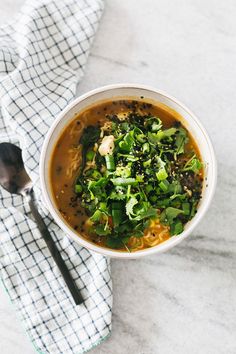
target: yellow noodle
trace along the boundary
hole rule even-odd
[[[143,236],[144,244],[148,247],[152,247],[164,241],[169,238],[169,231],[167,228],[163,230],[160,233],[160,229],[159,229],[151,228],[153,229],[148,229],[148,230],[147,234]]]
[[[81,122],[80,124],[73,124],[71,129],[69,131],[69,133],[68,131],[70,137],[72,137],[80,135],[84,126],[84,123]]]
[[[69,159],[68,166],[66,170],[66,176],[70,178],[71,178],[76,170],[78,170],[79,166],[80,165],[82,161],[81,152],[81,145],[77,146],[79,147],[75,147],[68,150],[69,154]]]
[[[81,117],[80,121],[79,119],[80,124],[77,124],[77,121],[72,124],[72,128],[68,131],[69,136],[71,137],[75,136],[77,137],[81,135],[82,131],[87,124],[88,116],[89,113],[87,112],[85,112]]]
[[[81,151],[82,149],[80,144],[79,146],[73,147],[68,150],[69,154],[69,159],[68,166],[66,170],[66,175],[68,178],[72,178],[75,171],[77,171],[82,161]],[[72,138],[76,136],[78,138],[81,134],[83,130],[86,125],[88,118],[88,112],[86,112],[81,116],[80,123],[78,125],[76,121],[73,125],[72,123],[72,127],[68,132],[69,136]],[[90,168],[90,166],[86,166],[85,170],[89,168]]]
[[[161,225],[158,219],[154,219],[156,220],[151,220],[150,225],[145,231],[144,236],[142,237],[136,237],[132,236],[129,241],[128,244],[128,248],[132,251],[136,251],[155,246],[160,243],[163,242],[169,238],[169,227],[167,226]]]
[[[147,247],[152,247],[164,241],[169,238],[169,227],[167,226],[161,225],[159,219],[154,219],[156,220],[151,220],[151,222],[149,228],[147,228],[143,237],[144,241],[144,245]]]
[[[84,173],[85,172],[90,169],[92,168],[96,168],[96,166],[95,159],[91,160],[93,161],[87,161],[86,165],[84,169]]]
[[[133,251],[142,250],[144,247],[144,242],[143,237],[139,238],[132,236],[131,236],[128,243],[128,248],[132,250]]]

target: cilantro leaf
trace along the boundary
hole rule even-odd
[[[183,230],[183,228],[184,230],[183,225],[181,221],[176,221],[178,222],[174,222],[172,223],[170,228],[171,236],[180,234]]]
[[[134,220],[138,221],[143,219],[145,218],[149,218],[155,216],[157,216],[157,210],[151,207],[150,203],[147,201],[141,201],[139,202],[135,196],[131,196],[131,197],[126,204],[126,213],[128,216],[130,220]],[[136,205],[136,209],[135,207]]]
[[[167,207],[166,210],[165,208],[161,214],[161,215],[160,219],[163,224],[171,225],[176,217],[184,213],[183,210],[181,210],[177,208],[171,207]]]
[[[188,141],[187,131],[184,128],[180,127],[177,131],[176,134],[176,138],[175,145],[177,149],[175,152],[175,160],[177,156],[179,154],[185,153],[184,152],[185,145]]]
[[[193,155],[187,162],[182,170],[183,172],[190,171],[194,171],[192,172],[196,173],[200,171],[202,167],[202,163],[201,162],[196,156],[197,155]]]
[[[125,152],[130,152],[133,146],[135,141],[134,140],[134,131],[131,131],[125,135],[123,139],[123,140],[120,141],[119,144],[120,149]]]
[[[136,204],[138,204],[138,201],[135,196],[132,196],[128,201],[126,204],[126,214],[131,218],[132,218],[132,215],[136,215],[134,213],[134,210],[133,209]]]

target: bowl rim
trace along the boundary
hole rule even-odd
[[[50,213],[57,224],[66,234],[69,237],[82,246],[90,250],[108,257],[127,259],[138,258],[157,253],[161,253],[168,250],[181,242],[190,235],[193,230],[203,217],[208,209],[214,196],[217,180],[217,163],[215,154],[211,140],[206,130],[194,113],[181,102],[179,100],[163,91],[148,85],[129,83],[120,83],[118,84],[112,84],[93,89],[77,97],[62,110],[55,119],[48,131],[44,140],[40,157],[39,172],[42,195],[45,206]],[[188,229],[183,231],[180,235],[174,236],[162,243],[155,246],[131,253],[118,251],[114,249],[104,248],[85,240],[85,239],[73,231],[71,227],[65,223],[63,219],[57,214],[48,193],[45,175],[45,163],[48,145],[55,129],[59,123],[69,111],[81,102],[85,100],[89,97],[103,92],[123,88],[142,89],[156,93],[174,102],[178,106],[188,113],[202,132],[205,137],[208,147],[210,155],[212,167],[212,182],[210,186],[208,186],[208,198],[204,200],[200,211],[193,217],[189,223]]]

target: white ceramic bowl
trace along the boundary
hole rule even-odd
[[[40,174],[41,186],[46,208],[48,209],[56,222],[72,240],[91,250],[102,254],[106,256],[130,259],[163,252],[173,247],[188,237],[206,212],[211,202],[214,192],[216,184],[217,168],[215,156],[213,148],[207,132],[194,114],[176,99],[163,92],[147,86],[131,84],[114,84],[93,90],[79,97],[66,107],[55,120],[53,124],[48,132],[43,145],[40,162]],[[75,115],[86,108],[101,100],[112,99],[118,96],[122,98],[144,96],[144,101],[145,98],[160,102],[175,110],[183,117],[182,121],[184,125],[191,133],[198,145],[205,167],[205,176],[203,190],[203,195],[196,214],[191,221],[186,224],[184,230],[180,235],[171,237],[170,239],[156,246],[135,252],[131,253],[99,247],[79,236],[74,231],[65,221],[58,210],[53,198],[49,177],[49,167],[50,161],[54,147],[63,129],[74,119]]]

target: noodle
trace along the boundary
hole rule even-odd
[[[149,227],[145,230],[144,236],[140,237],[138,237],[132,236],[129,241],[128,246],[132,251],[135,251],[144,249],[148,247],[152,247],[157,245],[157,244],[161,243],[169,238],[169,227],[160,224],[159,219],[155,219],[157,220],[152,220]]]
[[[89,112],[85,112],[81,115],[81,119],[79,121],[75,121],[72,125],[72,127],[68,132],[68,133],[71,138],[80,136],[84,128],[87,124],[88,119],[89,115]]]
[[[75,171],[78,170],[80,163],[81,165],[82,159],[81,153],[82,151],[82,147],[81,145],[74,147],[73,147],[69,149],[68,148],[69,158],[68,166],[66,170],[66,175],[68,178],[72,178]],[[86,112],[80,117],[82,118],[79,122],[77,121],[72,124],[72,128],[67,132],[72,139],[76,137],[77,139],[80,137],[83,130],[88,120],[88,112]],[[95,159],[93,159],[93,161],[87,163],[85,168],[84,171],[85,171],[95,166]],[[104,130],[108,130],[112,127],[110,122],[106,122],[104,125]]]
[[[139,238],[135,237],[136,236],[131,236],[128,243],[128,248],[132,250],[133,251],[142,250],[144,247],[144,242],[143,237]]]
[[[95,168],[96,167],[95,158],[91,161],[89,161],[87,162],[85,167],[83,171],[85,172],[91,168]]]
[[[68,166],[66,170],[66,176],[71,179],[73,175],[76,170],[78,170],[80,163],[81,165],[82,158],[81,156],[82,146],[80,145],[76,146],[69,149],[68,148],[69,158]],[[74,122],[74,124],[72,124],[72,128],[67,132],[72,139],[76,137],[76,138],[80,137],[81,134],[84,128],[87,118],[85,114],[82,116],[86,118],[81,120],[80,120],[78,125],[78,121]]]
[[[152,220],[149,227],[147,228],[143,237],[145,246],[148,247],[152,247],[168,239],[169,237],[169,227],[160,224],[159,219],[154,219],[156,220]]]
[[[78,168],[81,163],[82,159],[81,154],[82,146],[80,145],[77,147],[75,147],[68,150],[69,156],[69,161],[68,166],[66,170],[66,176],[70,178],[71,178],[76,170],[78,170]]]
[[[167,228],[161,231],[154,228],[150,229],[149,228],[147,234],[143,236],[144,242],[144,244],[148,247],[152,247],[168,239],[169,237],[169,231]]]
[[[85,126],[83,122],[80,121],[80,124],[75,123],[69,131],[69,133],[68,131],[69,136],[73,138],[75,136],[77,136],[81,134],[84,127]]]

